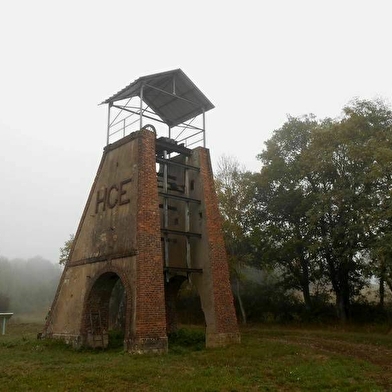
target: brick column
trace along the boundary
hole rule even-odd
[[[134,312],[134,329],[127,343],[128,352],[166,352],[168,348],[167,340],[164,287],[163,264],[161,246],[158,193],[157,185],[155,151],[155,133],[145,130],[141,130],[138,140],[138,167],[137,190],[136,232],[138,254],[136,258],[136,268]]]
[[[208,149],[203,148],[195,149],[198,153],[200,169],[201,197],[204,213],[204,230],[203,234],[206,238],[207,261],[203,264],[203,274],[200,278],[199,284],[208,288],[210,299],[204,300],[201,292],[201,298],[206,318],[207,327],[206,330],[206,347],[222,346],[231,343],[236,343],[240,342],[240,338],[229,277],[229,273],[228,264],[222,230],[222,219],[218,207],[218,201],[215,188],[212,168]]]

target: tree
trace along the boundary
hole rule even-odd
[[[384,298],[384,285],[386,284],[392,292],[392,198],[391,198],[392,186],[392,111],[382,101],[368,102],[364,102],[356,102],[355,107],[349,109],[350,115],[359,119],[366,117],[368,120],[368,126],[373,129],[373,138],[368,142],[369,146],[368,150],[371,151],[371,160],[372,164],[367,175],[372,184],[372,204],[373,208],[370,223],[369,236],[371,244],[369,252],[369,256],[372,261],[372,273],[379,278],[379,283],[380,305],[383,306]]]
[[[249,240],[250,226],[254,212],[253,206],[254,192],[254,182],[252,178],[253,175],[242,167],[237,160],[232,157],[222,156],[218,163],[218,169],[215,176],[215,182],[219,203],[220,211],[223,218],[223,230],[227,254],[228,254],[231,276],[235,286],[235,292],[239,305],[243,321],[246,324],[246,313],[243,304],[241,294],[241,289],[242,271],[245,265],[248,265],[252,256],[249,246]]]
[[[71,234],[68,240],[66,242],[65,240],[64,246],[60,248],[60,253],[59,264],[61,265],[65,265],[69,258],[72,247],[74,240],[74,234]]]
[[[264,257],[275,258],[276,262],[283,270],[287,278],[291,278],[302,288],[305,304],[309,299],[307,288],[309,282],[327,278],[335,294],[337,314],[343,322],[348,319],[351,300],[364,286],[371,271],[368,255],[376,249],[385,256],[384,250],[391,234],[391,201],[392,135],[391,131],[392,113],[382,101],[366,101],[356,100],[345,106],[341,119],[316,121],[314,117],[290,118],[282,128],[277,130],[260,157],[264,164],[261,175],[258,193],[259,207],[259,229],[262,234],[260,243]],[[387,271],[384,256],[383,271]]]
[[[307,311],[312,309],[312,303],[309,284],[319,278],[319,269],[314,257],[311,245],[312,239],[312,231],[306,214],[313,204],[314,195],[304,187],[304,169],[302,159],[310,144],[312,132],[320,125],[313,115],[300,117],[293,117],[289,116],[287,122],[279,129],[275,131],[272,138],[266,142],[266,149],[257,157],[263,162],[263,167],[257,181],[257,196],[258,206],[255,225],[258,229],[254,231],[254,241],[259,243],[260,259],[263,265],[268,265],[281,271],[285,283],[287,287],[301,290]]]
[[[367,263],[367,255],[374,247],[377,238],[382,228],[389,231],[384,222],[385,209],[385,201],[390,198],[391,185],[382,188],[379,184],[385,184],[384,170],[380,166],[380,156],[383,156],[383,164],[391,168],[392,157],[389,153],[387,158],[383,151],[392,147],[392,135],[391,131],[392,113],[382,101],[365,101],[355,100],[345,107],[342,119],[335,121],[314,134],[311,147],[304,159],[307,163],[309,188],[317,195],[315,204],[309,212],[309,217],[314,227],[316,248],[323,258],[329,278],[336,296],[336,305],[340,319],[344,321],[348,318],[351,298],[356,295],[363,286],[370,272]]]

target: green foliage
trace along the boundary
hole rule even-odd
[[[64,246],[60,248],[60,252],[59,263],[61,265],[65,265],[68,260],[70,256],[71,251],[74,240],[74,234],[71,234],[68,240],[66,242],[65,240]]]
[[[383,324],[388,325],[392,325],[392,307],[390,303],[388,306],[381,307],[376,305],[365,298],[360,297],[353,301],[350,307],[350,317],[353,322],[359,324],[368,324],[370,319],[372,323],[381,325]]]
[[[249,264],[251,256],[249,246],[248,237],[253,219],[254,211],[254,204],[253,202],[255,189],[255,185],[252,174],[244,170],[234,158],[224,156],[220,159],[215,177],[215,182],[219,203],[220,211],[223,218],[223,229],[227,251],[230,258],[230,265],[232,274],[240,274],[241,266]]]
[[[124,347],[124,332],[121,330],[109,330],[108,333],[108,349],[115,349],[119,348]]]
[[[302,305],[296,296],[291,291],[287,290],[281,285],[276,282],[269,282],[262,284],[252,282],[248,282],[242,298],[244,306],[246,310],[248,318],[248,322],[252,323],[257,322],[287,323],[299,318],[298,315],[302,309]]]
[[[383,102],[355,100],[344,108],[342,118],[333,120],[327,119],[320,121],[311,116],[297,118],[289,117],[287,122],[266,143],[266,149],[259,156],[264,165],[259,176],[257,193],[258,207],[252,234],[254,246],[258,249],[262,265],[280,269],[287,285],[301,290],[307,307],[311,310],[312,302],[309,288],[311,284],[330,285],[335,295],[338,315],[344,322],[350,314],[350,302],[366,284],[371,275],[377,272],[370,262],[370,256],[383,262],[377,264],[387,280],[390,259],[388,246],[392,231],[391,219],[392,215],[391,195],[392,185],[392,112]]]
[[[302,291],[306,306],[311,309],[311,302],[309,285],[320,277],[320,270],[316,264],[312,262],[313,254],[311,246],[312,240],[312,231],[306,218],[307,212],[314,203],[314,195],[303,187],[304,181],[302,157],[309,147],[313,130],[321,125],[313,116],[305,116],[301,118],[290,117],[280,130],[275,131],[273,137],[266,142],[266,149],[258,156],[264,165],[260,174],[256,179],[258,186],[256,196],[258,204],[254,222],[256,228],[253,232],[253,242],[255,247],[259,252],[259,259],[264,267],[278,268],[283,275],[286,285],[290,282],[291,287]]]
[[[219,202],[220,211],[223,218],[223,231],[230,270],[231,278],[234,284],[234,292],[240,306],[243,323],[246,323],[246,312],[242,305],[241,294],[240,288],[244,267],[252,263],[253,252],[251,248],[250,237],[254,213],[254,205],[255,184],[252,173],[245,171],[235,159],[231,157],[224,156],[220,159],[215,177],[215,184]]]
[[[204,349],[205,345],[205,333],[199,329],[188,329],[182,328],[178,330],[169,334],[168,338],[169,342],[169,349],[172,353],[174,349],[174,351],[178,352],[182,352],[184,348],[185,349],[195,351]]]

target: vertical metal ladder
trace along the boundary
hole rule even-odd
[[[96,342],[99,342],[103,350],[105,348],[104,341],[104,332],[102,326],[101,315],[100,310],[96,311],[91,311],[90,314],[90,327],[92,338],[92,344],[93,348],[96,348]]]

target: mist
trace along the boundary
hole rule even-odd
[[[9,259],[0,255],[0,312],[13,312],[15,317],[44,317],[48,311],[52,303],[62,270],[61,266],[54,264],[48,260],[40,256],[24,259],[19,258],[13,259]]]

